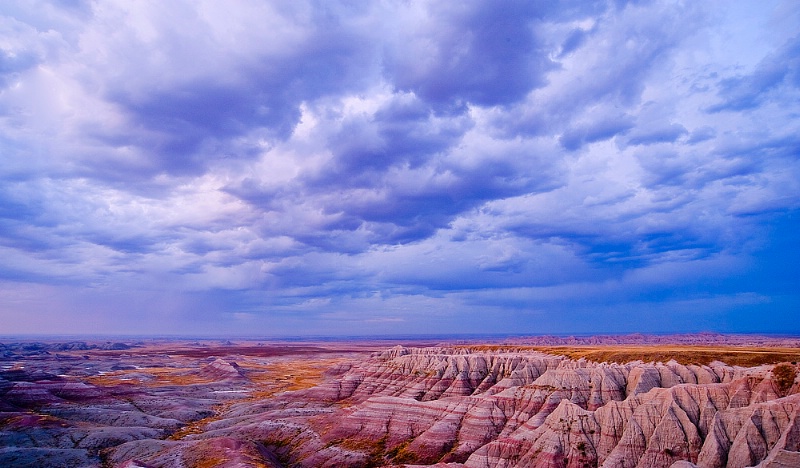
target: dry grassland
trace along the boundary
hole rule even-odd
[[[104,386],[110,386],[122,384],[134,384],[138,386],[154,387],[167,386],[178,386],[209,383],[213,380],[199,375],[192,374],[198,370],[193,368],[157,367],[149,367],[141,369],[116,371],[101,375],[91,376],[85,380],[93,385]],[[154,380],[141,380],[135,379],[128,380],[130,375],[141,375],[143,374],[151,376]]]
[[[324,372],[337,364],[350,360],[346,358],[320,358],[312,359],[302,358],[257,365],[249,363],[241,363],[239,367],[245,371],[249,379],[258,385],[258,389],[250,396],[254,399],[268,398],[283,391],[294,391],[314,387],[322,381]]]
[[[324,371],[348,359],[342,358],[316,359],[299,358],[269,363],[261,363],[249,361],[243,361],[238,364],[247,377],[256,386],[253,390],[239,398],[233,399],[222,404],[217,407],[214,415],[188,424],[170,436],[170,440],[178,440],[192,434],[198,434],[204,432],[207,424],[219,420],[231,405],[248,401],[256,401],[270,398],[279,392],[300,390],[313,387],[322,382]]]
[[[771,347],[758,348],[750,347],[719,346],[679,345],[620,345],[598,346],[517,346],[487,345],[485,346],[468,346],[468,348],[478,351],[535,351],[549,354],[566,356],[572,359],[584,359],[595,362],[606,362],[625,363],[634,361],[655,362],[666,362],[673,360],[685,365],[692,364],[707,365],[713,361],[720,361],[730,365],[747,367],[784,362],[800,362],[800,349]]]

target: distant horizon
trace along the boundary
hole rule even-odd
[[[706,329],[727,333],[800,333],[800,2],[789,0],[695,2],[604,0],[554,2],[326,1],[170,2],[9,0],[1,5],[0,90],[0,334],[345,336],[504,334],[680,333]]]
[[[0,335],[0,342],[25,338],[49,340],[73,340],[77,341],[86,340],[107,340],[111,339],[130,340],[173,340],[222,341],[238,340],[243,341],[271,341],[286,342],[325,341],[391,341],[414,340],[420,341],[451,340],[496,340],[514,338],[544,338],[548,337],[563,338],[574,337],[578,338],[607,337],[619,338],[637,336],[669,337],[674,336],[700,336],[707,335],[716,336],[800,339],[800,333],[726,333],[706,331],[696,332],[672,333],[641,333],[637,332],[625,333],[598,333],[578,334],[574,333],[528,334],[499,333],[493,334],[468,333],[464,334],[420,334],[376,335],[298,335],[294,336],[230,335],[183,335],[173,334],[151,335],[135,335],[113,334],[87,335],[31,334]]]

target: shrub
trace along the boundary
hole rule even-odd
[[[786,395],[791,388],[797,375],[797,371],[796,367],[788,363],[780,363],[775,366],[772,371],[775,383],[781,395]]]

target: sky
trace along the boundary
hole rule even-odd
[[[794,1],[527,1],[294,0],[252,1],[4,0],[0,6],[0,334],[143,334],[295,336],[312,335],[669,333],[673,332],[800,333],[800,3]]]

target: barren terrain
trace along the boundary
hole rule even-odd
[[[458,467],[691,467],[800,466],[800,395],[796,376],[800,350],[793,339],[706,336],[684,335],[670,338],[635,337],[519,339],[496,342],[409,342],[363,341],[304,343],[151,340],[112,342],[0,342],[0,466],[139,467],[421,466]]]

